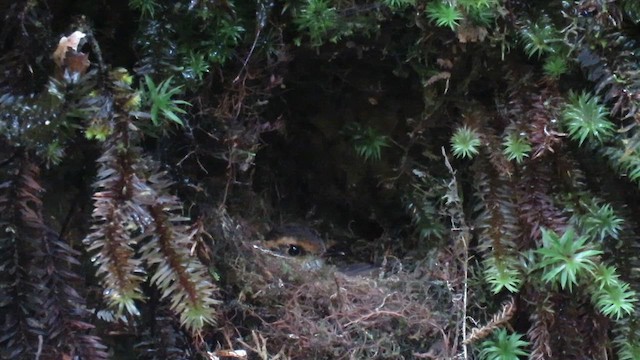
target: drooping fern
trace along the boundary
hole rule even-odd
[[[42,310],[45,301],[38,290],[45,286],[41,281],[42,272],[37,263],[42,260],[42,252],[39,251],[41,238],[44,233],[37,211],[41,203],[38,193],[42,188],[33,179],[34,167],[27,161],[23,161],[8,173],[3,174],[9,178],[0,185],[0,266],[3,270],[0,274],[0,352],[1,358],[31,358],[36,354],[38,339],[45,340],[46,333]]]
[[[84,304],[84,299],[75,288],[80,282],[80,278],[71,267],[79,264],[79,253],[70,247],[58,234],[47,228],[43,221],[41,194],[43,190],[37,182],[38,169],[25,154],[19,158],[20,165],[13,181],[8,181],[3,184],[0,196],[0,213],[13,215],[1,220],[3,232],[10,236],[0,238],[1,252],[11,258],[1,259],[11,282],[1,278],[0,295],[3,312],[0,341],[3,345],[2,358],[30,358],[44,353],[47,358],[80,356],[84,358],[107,359],[106,348],[98,337],[86,332],[94,327],[86,321],[90,315]]]
[[[520,232],[517,215],[514,208],[515,204],[513,185],[504,174],[501,176],[488,164],[479,159],[474,163],[477,195],[481,200],[482,211],[478,217],[476,227],[481,230],[479,241],[480,248],[485,252],[485,276],[492,287],[492,292],[497,293],[504,289],[516,293],[522,284],[523,278],[518,268],[518,263],[515,257],[517,248],[514,239],[520,238]]]
[[[538,300],[534,302],[536,305],[530,316],[531,325],[527,333],[527,335],[530,340],[532,350],[530,356],[531,360],[543,360],[552,359],[553,352],[552,348],[551,329],[554,322],[555,316],[552,306],[549,300],[545,295],[539,293],[537,294]]]
[[[207,276],[206,269],[190,252],[195,243],[198,231],[191,230],[185,223],[189,220],[181,215],[181,202],[175,197],[168,194],[170,183],[154,162],[143,156],[136,144],[138,140],[136,133],[131,131],[133,126],[129,108],[125,106],[136,94],[126,83],[118,80],[122,74],[115,74],[112,85],[115,96],[115,110],[111,125],[113,129],[109,137],[103,144],[104,153],[98,161],[100,165],[95,195],[93,232],[87,236],[88,250],[95,254],[94,259],[105,288],[105,297],[110,306],[134,316],[139,315],[138,302],[144,298],[140,284],[150,275],[150,281],[162,291],[162,299],[170,300],[170,308],[180,314],[181,324],[191,331],[198,332],[205,324],[214,322],[215,288]]]

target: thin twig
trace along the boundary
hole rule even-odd
[[[462,343],[463,359],[468,360],[468,350],[465,341],[467,337],[466,330],[467,313],[468,293],[468,263],[469,259],[468,250],[468,243],[469,229],[466,225],[460,201],[456,177],[456,173],[449,161],[444,146],[441,149],[445,162],[445,164],[452,176],[452,180],[449,184],[449,197],[447,200],[447,204],[456,208],[455,210],[461,216],[455,217],[452,210],[451,218],[452,228],[459,229],[458,239],[461,240],[463,248],[462,270],[464,279],[463,284],[463,297],[462,316],[461,329],[463,342]]]

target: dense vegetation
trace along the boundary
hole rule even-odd
[[[637,302],[640,289],[640,191],[640,2],[633,0],[527,1],[493,0],[290,0],[278,1],[188,0],[69,1],[20,0],[0,3],[0,294],[0,359],[121,358],[169,359],[241,357],[245,349],[253,359],[303,359],[316,358],[640,359],[640,319]],[[268,228],[281,222],[306,222],[337,242],[346,257],[377,264],[384,270],[376,280],[356,282],[325,273],[308,276],[252,247]]]

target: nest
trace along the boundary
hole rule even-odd
[[[331,265],[309,266],[309,259],[291,258],[274,253],[261,247],[259,242],[241,242],[241,256],[233,262],[231,269],[238,293],[230,304],[225,321],[225,337],[228,346],[247,350],[257,359],[392,359],[415,358],[437,359],[450,357],[446,349],[456,348],[449,342],[457,336],[450,333],[454,302],[446,280],[424,263],[398,263],[395,271],[382,273],[374,277],[344,275]]]

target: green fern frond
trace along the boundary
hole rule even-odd
[[[524,44],[524,50],[530,58],[535,56],[539,59],[543,54],[556,53],[555,44],[562,41],[561,37],[558,31],[551,25],[548,17],[544,16],[538,22],[528,22],[520,29],[519,33],[521,40]]]
[[[479,153],[479,147],[481,143],[479,134],[473,129],[472,129],[465,126],[458,128],[452,137],[451,142],[454,155],[459,158],[472,158]]]
[[[601,105],[599,97],[590,95],[589,93],[584,92],[579,95],[571,93],[569,96],[569,101],[562,112],[563,123],[567,126],[569,135],[572,139],[578,141],[581,146],[584,141],[588,139],[593,142],[602,143],[613,135],[615,130],[614,124],[607,119],[608,111],[604,105]]]
[[[415,6],[415,0],[383,0],[383,3],[391,9],[395,11],[398,11],[403,10],[409,7]]]
[[[618,239],[624,220],[616,215],[610,204],[605,204],[601,206],[594,205],[589,208],[589,213],[584,216],[581,222],[583,226],[585,233],[601,241],[609,237],[614,239]]]
[[[619,172],[624,175],[637,184],[640,184],[640,155],[635,151],[624,151],[624,145],[620,146],[612,146],[604,149],[604,155],[608,158],[613,167]]]
[[[635,360],[640,359],[640,342],[636,341],[631,343],[630,339],[626,339],[618,342],[619,346],[618,355],[619,360]]]
[[[480,358],[484,360],[518,360],[520,356],[527,356],[529,353],[525,349],[530,343],[522,339],[525,335],[517,333],[508,334],[506,329],[502,328],[496,331],[496,333],[492,339],[484,341],[481,346]]]
[[[388,136],[380,134],[378,131],[370,127],[363,127],[358,123],[353,122],[346,125],[343,131],[346,135],[350,136],[355,150],[357,154],[365,159],[365,161],[379,161],[381,158],[382,148],[389,147]]]
[[[619,276],[615,267],[601,264],[598,264],[594,270],[594,278],[597,291],[601,291],[609,287],[619,286],[618,285],[620,281]]]
[[[602,251],[590,248],[587,236],[577,236],[575,232],[572,228],[567,229],[561,237],[553,231],[542,228],[543,247],[536,251],[541,257],[539,267],[543,269],[543,280],[548,283],[559,284],[561,289],[568,288],[571,293],[574,285],[579,284],[579,279],[593,273],[596,265],[597,257],[602,254]]]
[[[485,278],[491,285],[491,291],[496,294],[505,289],[512,293],[518,293],[523,281],[521,272],[515,267],[515,262],[504,259],[497,259],[494,257],[490,257],[485,262]]]
[[[569,68],[566,56],[562,55],[550,55],[545,61],[543,68],[545,75],[553,79],[558,79],[562,75],[567,73]]]
[[[177,114],[186,114],[186,111],[179,106],[192,106],[188,101],[172,99],[174,96],[180,94],[182,91],[182,85],[174,87],[171,87],[172,77],[169,78],[156,85],[148,75],[145,75],[146,92],[145,93],[151,106],[150,114],[153,124],[157,126],[160,125],[161,116],[171,121],[180,125],[185,125]]]
[[[635,23],[636,24],[640,24],[640,3],[636,0],[624,0],[623,3],[622,7],[625,13],[631,21]]]
[[[634,310],[634,304],[637,300],[635,291],[631,289],[629,284],[621,281],[617,281],[614,286],[608,286],[599,291],[595,294],[596,300],[595,304],[602,314],[611,318],[618,320],[624,316],[632,314]]]
[[[449,27],[452,31],[458,26],[460,21],[463,17],[462,13],[453,5],[447,2],[439,1],[434,1],[427,5],[426,10],[428,19],[434,22],[438,26],[445,27]]]
[[[510,133],[512,134],[507,135],[503,143],[504,147],[504,152],[506,156],[509,161],[515,160],[517,163],[521,163],[528,156],[532,149],[532,148],[525,136],[514,133]]]
[[[129,0],[129,7],[134,10],[140,11],[140,17],[143,18],[149,17],[149,18],[153,19],[155,14],[156,10],[160,8],[160,4],[159,4],[154,0]]]
[[[307,33],[311,41],[312,46],[317,47],[323,44],[338,27],[338,17],[337,10],[331,6],[330,1],[326,0],[306,0],[306,2],[295,15],[294,22],[297,24],[299,31]]]

